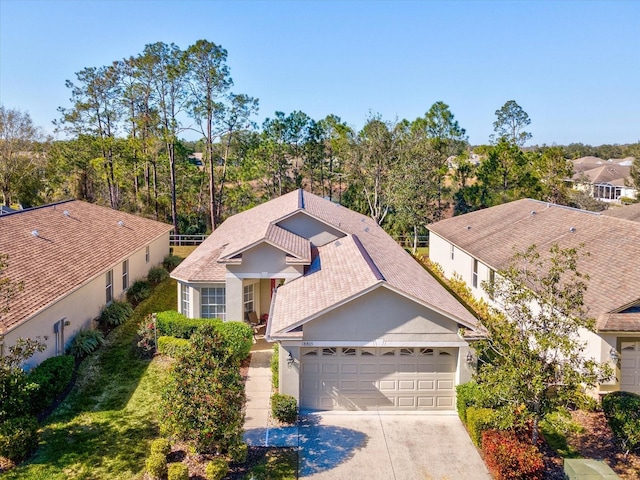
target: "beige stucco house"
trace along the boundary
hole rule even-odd
[[[616,379],[600,386],[600,391],[622,390],[640,393],[640,223],[624,219],[528,199],[516,201],[444,220],[430,225],[429,258],[442,267],[446,276],[460,275],[476,297],[489,300],[482,287],[482,281],[489,281],[496,271],[506,268],[515,251],[522,252],[534,243],[543,255],[554,242],[563,248],[584,246],[582,250],[590,254],[580,260],[579,272],[590,275],[584,301],[590,315],[597,320],[597,333],[582,331],[582,337],[586,344],[585,355],[599,362],[610,362],[616,366]]]
[[[31,358],[27,367],[31,367],[52,356],[63,354],[70,341],[80,328],[92,328],[92,322],[108,303],[123,296],[129,286],[137,279],[145,276],[151,267],[158,266],[169,252],[169,233],[173,226],[81,201],[68,201],[7,214],[0,217],[0,253],[8,255],[8,267],[3,276],[15,282],[21,282],[24,288],[11,300],[9,312],[0,316],[0,349],[9,348],[19,337],[36,339],[46,344],[46,350]]]
[[[614,159],[604,160],[597,157],[583,157],[572,161],[574,174],[570,181],[574,189],[585,192],[595,199],[612,204],[619,204],[621,198],[637,199],[638,191],[631,184],[631,176],[630,171],[634,158]]]
[[[258,317],[268,316],[266,339],[280,345],[280,392],[295,396],[303,409],[328,410],[453,410],[455,406],[455,385],[470,379],[468,343],[457,334],[461,327],[474,331],[476,319],[426,271],[370,218],[302,190],[297,190],[229,218],[171,274],[179,283],[179,310],[191,317],[219,317],[229,320],[244,320],[251,311]]]

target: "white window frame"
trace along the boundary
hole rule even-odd
[[[221,286],[217,287],[201,287],[200,292],[201,300],[200,304],[201,308],[201,318],[219,318],[222,320],[226,320],[226,290],[225,286]]]
[[[150,246],[146,246],[145,253],[145,262],[148,263],[149,263],[150,259]]]
[[[251,284],[243,286],[243,297],[244,313],[255,311],[255,291],[254,284]]]
[[[107,305],[111,304],[113,300],[113,270],[110,270],[106,272],[105,279],[105,283],[106,303]]]
[[[126,260],[122,262],[122,289],[123,291],[128,289],[129,287],[129,262],[130,261]]]
[[[455,246],[452,244],[451,243],[450,250],[450,259],[453,260],[454,260]]]
[[[473,259],[472,278],[472,284],[473,288],[478,288],[478,265],[479,263],[477,259]]]
[[[189,309],[190,303],[190,295],[189,286],[185,284],[181,284],[181,313],[189,318],[190,314]]]

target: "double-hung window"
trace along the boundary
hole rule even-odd
[[[188,317],[189,315],[190,295],[189,286],[182,283],[181,288],[181,313]]]
[[[247,285],[243,287],[243,295],[244,311],[245,313],[255,311],[254,304],[254,284],[250,284],[252,285]]]
[[[146,246],[145,253],[145,262],[148,263],[149,263],[150,259],[150,247],[148,246]]]
[[[225,287],[203,287],[201,290],[201,318],[218,318],[225,320],[226,316]]]
[[[473,262],[472,283],[473,288],[478,288],[478,260],[474,258]]]
[[[125,260],[122,264],[122,288],[123,290],[127,290],[129,286],[129,264],[128,260]]]
[[[106,298],[106,305],[110,304],[113,300],[113,270],[109,270],[106,274],[105,280]]]

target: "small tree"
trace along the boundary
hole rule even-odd
[[[239,366],[228,343],[216,330],[214,326],[203,326],[191,338],[191,348],[176,359],[169,383],[164,391],[161,406],[163,428],[169,435],[173,435],[183,440],[193,441],[198,452],[223,452],[241,441],[244,416],[243,410],[245,399],[244,389],[239,372]]]
[[[483,286],[494,302],[491,316],[480,321],[488,334],[488,339],[478,343],[479,356],[490,360],[479,368],[477,380],[499,404],[513,411],[519,411],[525,406],[524,416],[532,421],[532,443],[537,443],[539,422],[559,407],[577,402],[584,387],[594,387],[597,382],[611,376],[611,368],[584,357],[585,343],[580,340],[579,333],[582,329],[594,331],[596,322],[587,316],[584,298],[588,277],[578,271],[579,259],[586,255],[577,248],[562,248],[554,243],[546,255],[541,255],[535,245],[514,256],[508,268],[498,273],[492,283],[485,282]]]

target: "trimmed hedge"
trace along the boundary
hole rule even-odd
[[[467,427],[469,435],[476,446],[480,447],[482,444],[482,435],[483,431],[496,428],[499,420],[497,411],[487,408],[467,407],[466,411]]]
[[[114,301],[103,310],[99,318],[99,323],[104,326],[113,327],[118,326],[125,322],[133,313],[133,308],[127,302]]]
[[[205,475],[207,480],[221,480],[227,475],[229,468],[228,464],[226,460],[222,458],[216,458],[209,462],[206,466],[205,471]]]
[[[253,344],[253,329],[247,324],[243,322],[233,321],[227,321],[216,325],[215,328],[218,333],[228,342],[228,345],[232,352],[232,357],[239,363],[249,355]]]
[[[169,336],[162,336],[158,338],[158,343],[157,347],[159,353],[173,358],[176,358],[187,351],[190,347],[190,342],[186,339],[177,338]]]
[[[39,439],[38,430],[38,423],[35,417],[31,416],[23,416],[8,419],[0,423],[0,457],[5,457],[15,462],[19,462],[23,460],[37,447]]]
[[[167,476],[167,460],[165,455],[158,453],[152,453],[146,460],[145,464],[146,470],[152,478],[157,479],[161,479]]]
[[[542,480],[544,476],[544,463],[542,455],[537,447],[519,438],[515,432],[511,431],[486,430],[482,434],[482,449],[484,461],[496,480]]]
[[[640,448],[640,395],[629,392],[616,391],[605,395],[602,400],[602,408],[609,424],[616,438],[625,452],[629,452]]]
[[[475,405],[476,407],[480,392],[480,386],[474,381],[470,381],[456,386],[456,409],[461,420],[466,426],[467,422],[467,409]]]
[[[156,323],[159,335],[170,336],[185,339],[189,339],[194,332],[202,325],[217,325],[223,322],[219,319],[194,319],[188,318],[182,314],[175,311],[164,311],[156,314]]]
[[[152,454],[157,453],[161,454],[165,456],[171,452],[171,445],[168,439],[164,438],[157,438],[151,442],[150,450]]]
[[[180,463],[173,463],[168,465],[168,480],[189,480],[189,473],[187,465]]]
[[[31,409],[32,413],[37,414],[42,412],[48,408],[53,403],[57,396],[62,393],[72,380],[75,366],[75,360],[73,356],[69,355],[52,357],[45,360],[29,372],[29,381],[38,385],[38,389],[33,392],[31,400]]]
[[[274,393],[271,397],[271,412],[276,419],[282,422],[292,424],[296,422],[298,413],[296,398],[286,394]]]

